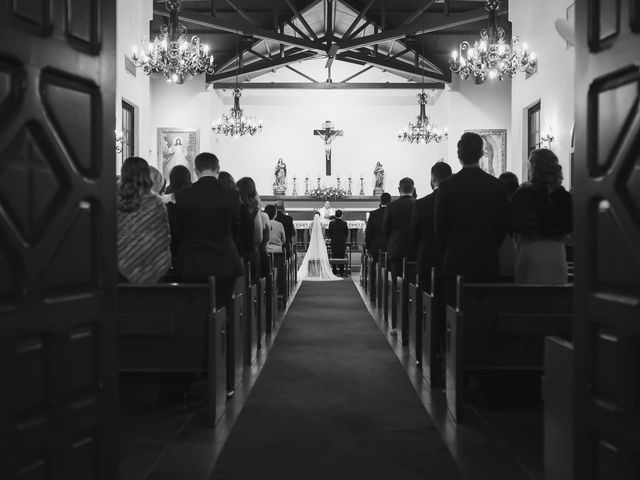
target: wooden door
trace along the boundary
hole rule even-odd
[[[631,0],[579,0],[577,4],[576,37],[576,149],[573,184],[575,189],[576,318],[574,332],[576,371],[574,446],[575,478],[580,480],[599,479],[627,480],[640,478],[640,289],[640,133],[640,64],[640,2]]]
[[[117,479],[117,442],[115,426],[117,406],[114,321],[116,257],[115,253],[114,146],[115,106],[115,0],[20,0],[0,2],[0,229],[0,479]]]

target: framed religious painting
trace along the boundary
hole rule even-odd
[[[491,130],[485,129],[479,130],[466,130],[470,132],[476,133],[483,138],[483,145],[484,155],[480,160],[479,164],[484,171],[496,177],[506,171],[506,129],[495,129]]]
[[[196,180],[194,159],[199,152],[199,129],[179,128],[158,128],[158,163],[161,167],[162,173],[168,185],[170,171],[177,165],[182,165],[188,168],[191,174],[192,179]]]

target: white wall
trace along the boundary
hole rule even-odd
[[[385,189],[395,195],[399,180],[406,176],[413,177],[420,196],[428,193],[429,170],[435,161],[447,156],[447,144],[409,145],[397,141],[397,132],[418,115],[417,90],[391,91],[322,91],[300,90],[288,91],[244,90],[241,105],[245,112],[263,120],[264,126],[263,132],[253,137],[237,139],[218,136],[210,132],[210,144],[220,157],[222,170],[228,170],[236,178],[248,176],[254,177],[260,194],[272,194],[273,170],[278,159],[282,157],[287,166],[289,185],[288,194],[292,189],[292,176],[296,174],[298,194],[304,193],[304,176],[309,175],[311,187],[316,185],[318,173],[322,178],[323,184],[334,185],[338,174],[342,177],[342,185],[346,187],[347,176],[351,173],[355,195],[359,190],[360,174],[364,175],[365,193],[371,196],[373,187],[373,169],[379,160],[385,169]],[[324,145],[322,139],[313,135],[313,130],[322,128],[322,123],[330,119],[336,128],[344,131],[344,135],[334,140],[332,152],[332,176],[326,179]],[[441,97],[434,106],[427,106],[427,113],[433,121],[442,125],[446,118],[446,103]],[[216,91],[211,94],[223,97],[225,113],[232,106],[232,91]],[[221,112],[216,112],[212,119],[217,119]]]
[[[149,156],[152,142],[151,129],[151,108],[150,81],[148,76],[138,69],[135,77],[126,72],[124,61],[125,54],[130,56],[132,45],[139,45],[143,35],[149,34],[149,22],[152,18],[153,0],[137,0],[133,2],[126,0],[117,0],[117,18],[116,67],[117,71],[116,90],[116,122],[113,129],[121,130],[121,103],[123,99],[136,107],[136,138],[135,153],[145,159],[152,160]],[[116,170],[118,174],[121,166],[120,154],[116,160]]]
[[[538,58],[538,71],[527,80],[523,74],[512,80],[512,153],[513,171],[521,178],[524,171],[523,167],[527,157],[526,146],[526,108],[541,100],[541,131],[543,135],[551,128],[554,138],[551,148],[557,155],[563,167],[566,187],[570,186],[570,144],[571,132],[574,122],[574,92],[575,48],[567,49],[565,41],[556,32],[554,25],[556,19],[566,17],[566,10],[575,0],[543,0],[535,2],[522,0],[509,1],[509,18],[512,23],[512,31],[535,52]]]

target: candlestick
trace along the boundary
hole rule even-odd
[[[365,195],[364,188],[364,183],[362,175],[360,178],[361,182],[361,185],[359,194],[360,196],[364,196]]]
[[[319,189],[320,187],[320,183],[321,179],[319,175],[318,174],[317,181],[317,188]]]
[[[348,178],[348,186],[347,195],[350,196],[352,195],[352,179],[350,175]]]
[[[294,174],[293,179],[292,196],[297,196],[296,183],[296,177]]]
[[[305,176],[305,190],[304,195],[307,196],[309,195],[309,180],[308,176]]]
[[[341,187],[341,179],[338,175],[337,180],[337,188],[340,189]]]

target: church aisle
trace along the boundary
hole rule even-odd
[[[304,282],[291,306],[261,374],[218,459],[212,478],[217,479],[386,479],[413,479],[456,480],[462,478],[455,463],[385,338],[375,325],[352,281],[337,282]]]

